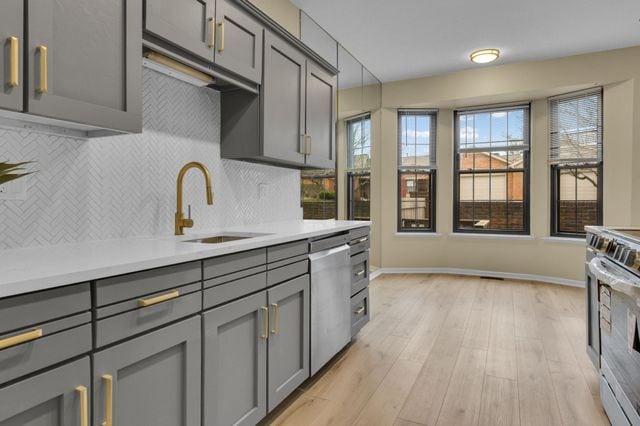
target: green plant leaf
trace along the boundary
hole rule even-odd
[[[0,185],[8,182],[28,175],[33,174],[33,172],[28,172],[30,173],[16,174],[0,174]]]
[[[12,171],[11,170],[25,169],[22,166],[33,163],[33,162],[29,161],[27,162],[12,163],[4,162],[0,162],[0,173]]]

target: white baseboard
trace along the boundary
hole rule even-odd
[[[482,276],[508,279],[536,281],[555,284],[584,288],[585,285],[583,281],[563,278],[537,275],[491,271],[476,270],[459,268],[380,268],[370,274],[370,281],[383,274],[444,274],[459,275]]]

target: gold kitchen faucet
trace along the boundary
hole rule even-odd
[[[185,219],[182,205],[183,203],[183,182],[184,176],[189,169],[196,168],[202,172],[205,178],[207,203],[209,205],[213,205],[213,197],[210,173],[208,169],[200,162],[189,162],[183,166],[178,175],[177,180],[177,209],[175,215],[175,235],[184,235],[183,229],[193,227],[193,221],[190,217],[190,208],[188,217]]]

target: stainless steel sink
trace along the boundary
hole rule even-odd
[[[226,234],[223,234],[211,236],[190,240],[182,241],[185,242],[194,243],[213,244],[217,244],[240,240],[253,238],[261,236],[268,235],[263,233],[230,233]]]

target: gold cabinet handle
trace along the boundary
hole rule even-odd
[[[105,373],[102,377],[105,387],[105,418],[101,425],[102,426],[113,426],[113,376]]]
[[[0,350],[15,346],[24,343],[37,339],[43,336],[43,329],[36,329],[14,336],[10,337],[0,340]]]
[[[19,41],[17,37],[11,36],[7,40],[9,47],[9,71],[7,85],[10,87],[17,87],[19,84]]]
[[[208,45],[209,48],[214,48],[215,46],[215,38],[216,40],[215,33],[215,21],[213,17],[208,18],[208,19],[210,26],[211,35],[210,37],[210,41]]]
[[[42,94],[47,93],[48,89],[48,50],[46,46],[40,45],[36,47],[36,51],[39,56],[39,62],[40,72],[39,83],[36,89],[37,92]]]
[[[268,307],[264,306],[260,308],[263,312],[263,330],[261,336],[262,339],[268,339],[269,330],[268,325],[268,320],[269,312]]]
[[[359,271],[354,275],[358,276],[362,276],[364,275],[366,271],[364,269]]]
[[[145,299],[138,299],[138,307],[145,307],[157,304],[166,301],[179,297],[180,294],[178,290],[175,290],[158,296]]]
[[[223,52],[225,48],[225,25],[224,20],[217,24],[220,28],[220,34],[218,52]]]
[[[360,239],[356,242],[358,243],[362,243],[367,241],[368,239],[368,237],[364,237]]]
[[[359,308],[354,312],[354,314],[358,315],[362,314],[365,310],[365,307],[363,306]]]
[[[307,155],[311,155],[312,153],[312,137],[311,135],[307,135],[308,140],[307,145],[305,149]]]
[[[80,426],[89,426],[88,417],[88,389],[84,386],[80,385],[74,389],[79,393],[80,399]]]
[[[279,307],[277,303],[272,303],[271,305],[273,309],[274,315],[274,326],[272,330],[271,331],[272,334],[277,335],[279,332]]]

